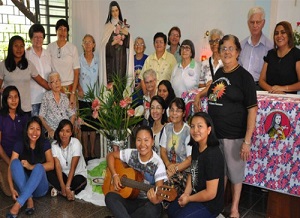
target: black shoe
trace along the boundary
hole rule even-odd
[[[12,214],[9,212],[6,214],[6,218],[17,218],[18,215]]]
[[[33,215],[35,211],[35,210],[34,206],[33,208],[26,208],[25,210],[25,214],[28,215]]]

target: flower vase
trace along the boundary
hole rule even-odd
[[[107,139],[107,146],[108,152],[110,152],[122,150],[126,148],[127,148],[127,139],[125,140],[111,140]]]

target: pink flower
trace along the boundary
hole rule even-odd
[[[92,117],[95,119],[97,119],[99,115],[97,110],[94,110],[92,114]]]
[[[111,82],[107,84],[106,89],[108,90],[112,90],[113,88],[113,82]]]
[[[127,111],[128,116],[132,117],[133,116],[135,115],[135,110],[132,108],[131,108],[128,110]]]
[[[97,110],[97,112],[100,108],[100,102],[98,98],[97,98],[93,100],[92,104],[92,108],[93,110]]]
[[[119,104],[122,108],[126,108],[128,104],[128,102],[124,99],[122,100],[121,100]]]
[[[119,43],[119,45],[123,45],[123,41],[121,40]]]
[[[121,38],[123,41],[125,39],[125,35],[122,35]]]

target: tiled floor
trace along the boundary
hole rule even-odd
[[[34,199],[36,211],[32,218],[39,217],[48,218],[46,217],[65,218],[71,218],[76,217],[81,218],[85,217],[92,218],[92,217],[103,218],[111,214],[106,207],[100,207],[80,200],[76,200],[72,202],[70,202],[60,196],[52,197],[48,194],[47,196],[38,199]],[[262,192],[260,189],[249,186],[244,185],[240,204],[240,208],[241,218],[261,218],[265,217],[266,211],[267,200],[268,192]],[[0,217],[4,217],[7,212],[13,204],[13,200],[10,198],[5,196],[0,189]],[[225,209],[223,214],[225,217],[229,215],[230,205],[228,205]],[[18,217],[29,217],[25,215],[24,208],[23,207]],[[168,216],[163,216],[165,218]]]

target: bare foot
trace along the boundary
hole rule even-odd
[[[238,211],[231,211],[230,216],[228,217],[233,218],[240,218],[240,215]]]

